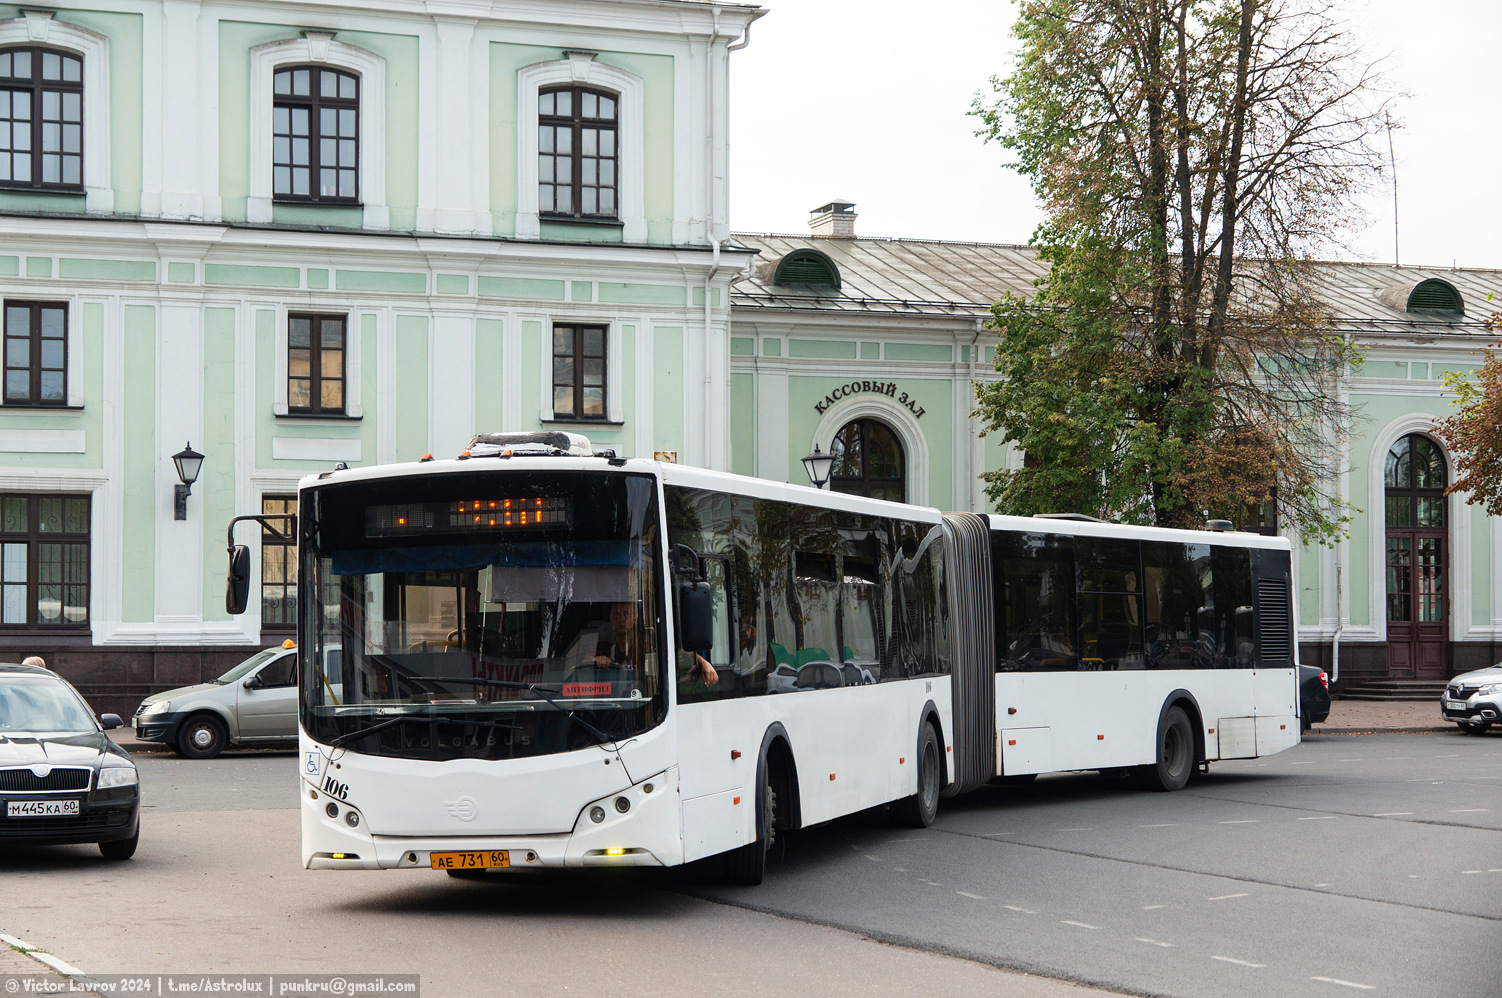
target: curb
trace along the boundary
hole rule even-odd
[[[103,994],[100,983],[90,978],[76,967],[16,937],[0,932],[0,941],[22,955],[34,959],[65,978],[77,986],[68,988],[70,992],[81,992],[98,996]]]
[[[1316,729],[1305,733],[1305,735],[1359,735],[1396,733],[1401,734],[1432,733],[1445,733],[1451,731],[1453,726],[1441,726],[1379,727],[1330,728],[1322,730]]]

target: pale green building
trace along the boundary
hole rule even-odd
[[[1008,291],[1027,296],[1044,270],[1027,246],[855,237],[852,203],[838,200],[813,211],[808,235],[736,234],[736,241],[758,251],[756,263],[732,288],[731,408],[757,417],[731,420],[733,471],[805,483],[800,459],[816,446],[841,453],[834,487],[960,510],[987,511],[979,473],[1020,460],[992,438],[979,438],[969,383],[990,376],[995,337],[982,328],[990,303]],[[1434,421],[1454,411],[1440,381],[1446,373],[1474,371],[1495,336],[1482,325],[1502,287],[1502,272],[1334,263],[1322,269],[1334,327],[1363,346],[1364,363],[1349,370],[1340,385],[1354,415],[1336,448],[1338,493],[1356,508],[1349,539],[1330,549],[1295,544],[1302,660],[1338,674],[1342,688],[1380,680],[1436,681],[1502,660],[1502,521],[1445,492],[1454,459],[1431,434]]]
[[[283,509],[300,476],[334,466],[457,453],[476,430],[581,429],[600,447],[729,468],[729,283],[751,255],[730,243],[725,203],[729,53],[747,43],[758,6],[690,0],[545,0],[479,6],[112,1],[45,10],[0,4],[0,270],[5,362],[0,436],[0,659],[40,653],[93,697],[96,708],[130,713],[145,691],[200,680],[293,631],[295,562],[269,541],[257,566],[258,611],[232,618],[224,612],[225,525],[233,515]],[[205,456],[183,519],[175,519],[176,455],[188,446]]]

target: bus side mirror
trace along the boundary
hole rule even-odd
[[[678,623],[679,645],[683,650],[699,653],[708,653],[713,648],[713,599],[708,582],[685,583],[679,587]]]
[[[229,552],[229,570],[227,582],[225,603],[227,614],[236,615],[244,613],[248,602],[250,582],[250,553],[247,545],[233,545]]]

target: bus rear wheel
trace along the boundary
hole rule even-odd
[[[724,855],[724,877],[729,883],[751,886],[760,885],[764,880],[769,856],[776,838],[777,796],[772,784],[771,763],[769,759],[761,765],[762,778],[757,797],[757,834],[755,840]]]
[[[890,812],[894,824],[906,827],[925,828],[932,825],[936,815],[942,775],[940,761],[938,738],[933,725],[925,722],[922,727],[916,759],[918,767],[918,784],[916,793],[893,804]]]
[[[1186,785],[1194,770],[1194,740],[1188,717],[1182,708],[1176,706],[1168,709],[1160,723],[1157,741],[1157,758],[1156,763],[1138,767],[1135,774],[1138,784],[1144,789],[1155,791],[1178,791]]]

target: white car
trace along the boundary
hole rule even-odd
[[[1472,734],[1483,734],[1495,723],[1502,719],[1502,662],[1488,668],[1463,674],[1450,679],[1441,701],[1442,719],[1457,723],[1462,731]]]

